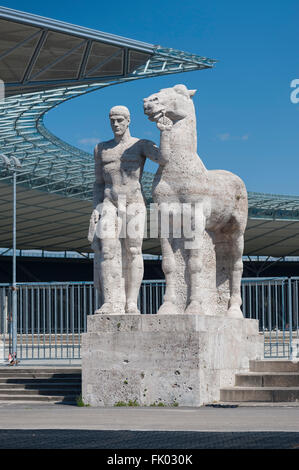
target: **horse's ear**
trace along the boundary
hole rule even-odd
[[[174,86],[174,89],[177,93],[181,94],[187,98],[190,97],[190,98],[193,97],[197,90],[188,90],[186,86],[181,84],[179,84]]]

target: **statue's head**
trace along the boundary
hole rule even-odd
[[[109,117],[112,130],[114,134],[120,136],[124,134],[129,126],[130,122],[130,113],[127,107],[118,105],[120,106],[116,106],[112,107],[109,113]]]
[[[196,92],[196,90],[188,90],[186,86],[180,84],[175,86],[172,88],[166,88],[161,90],[157,93],[153,94],[147,98],[144,99],[144,113],[148,116],[149,120],[157,122],[163,115],[169,118],[173,121],[183,119],[189,115],[194,109],[192,98]]]

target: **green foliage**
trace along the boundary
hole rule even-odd
[[[82,398],[82,397],[81,393],[80,395],[76,397],[76,403],[78,407],[87,407],[91,406],[89,404],[85,404]]]
[[[168,404],[161,402],[155,402],[150,405],[152,407],[169,407],[167,406],[177,407],[179,406],[178,402],[175,401],[173,402],[169,404]]]
[[[116,402],[114,405],[116,407],[136,407],[140,406],[136,399],[132,400],[129,400],[127,403],[123,401]]]
[[[131,401],[133,400],[129,400],[128,405],[128,406],[132,407],[136,407],[140,406],[136,399],[135,400]]]

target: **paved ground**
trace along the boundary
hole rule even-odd
[[[299,448],[299,407],[294,405],[286,406],[263,406],[228,408],[203,407],[198,409],[182,408],[96,408],[46,404],[9,404],[0,402],[0,449],[7,449],[85,449],[240,449],[272,449]]]
[[[122,407],[102,408],[80,407],[68,405],[42,404],[9,404],[0,402],[0,429],[57,429],[88,430],[121,430],[144,431],[191,431],[214,432],[235,432],[262,431],[299,432],[299,406],[267,406],[224,408],[203,407],[199,408],[146,408]]]
[[[215,406],[198,408],[124,408],[120,407],[104,408],[76,407],[64,404],[0,402],[0,449],[109,449],[113,450],[130,449],[186,449],[225,449],[299,449],[299,403],[285,404],[257,404],[253,406],[243,405],[228,407]],[[80,361],[66,361],[58,365],[76,367],[80,366]],[[50,366],[57,366],[57,361],[46,362],[39,367]],[[36,367],[36,363],[26,363],[27,367]]]
[[[158,431],[153,432],[145,431],[124,431],[52,430],[0,430],[0,449],[111,449],[111,456],[116,450],[134,449],[134,455],[139,454],[136,450],[140,449],[144,450],[153,449],[155,454],[159,454],[159,449],[163,449],[163,456],[165,449],[184,449],[189,451],[195,449],[299,449],[299,433],[254,432],[250,433],[226,432],[227,433],[217,432],[212,433],[204,432],[176,431],[172,432]]]

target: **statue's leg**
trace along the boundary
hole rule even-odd
[[[135,314],[139,314],[140,312],[138,308],[137,303],[139,292],[141,284],[143,278],[144,268],[142,253],[142,240],[138,239],[129,239],[127,238],[125,242],[126,246],[126,260],[127,265],[126,274],[126,313]]]
[[[231,239],[230,243],[231,247],[231,257],[232,263],[230,281],[230,299],[229,304],[228,315],[238,318],[243,318],[243,315],[241,309],[242,302],[240,288],[241,290],[241,281],[243,269],[243,264],[242,257],[244,246],[244,238],[243,231],[237,230],[231,234]]]
[[[146,213],[146,207],[142,204],[132,204],[128,207],[127,214],[127,226],[125,242],[125,247],[123,261],[126,267],[126,313],[133,314],[140,314],[137,303],[139,292],[143,277],[144,270],[144,266],[142,254],[142,245],[145,221]]]
[[[185,311],[186,314],[202,314],[201,308],[200,285],[200,275],[202,268],[203,258],[202,248],[205,225],[205,220],[202,208],[200,205],[196,205],[194,210],[192,211],[191,218],[192,221],[191,226],[194,233],[193,240],[185,240],[185,248],[189,250],[188,267],[190,278],[190,301]]]
[[[102,214],[97,231],[98,236],[101,238],[101,249],[99,261],[99,277],[101,286],[103,305],[94,313],[111,314],[124,314],[125,298],[124,285],[122,277],[120,243],[117,234],[117,218],[116,209],[113,204],[108,202],[109,203],[104,203]]]
[[[101,255],[99,252],[95,252],[94,255],[93,269],[94,275],[94,287],[97,291],[98,295],[98,299],[99,305],[102,305],[103,303],[101,283],[100,276],[100,263]]]
[[[202,313],[201,310],[201,301],[199,289],[199,283],[200,273],[202,269],[202,256],[201,249],[191,249],[189,254],[188,267],[190,275],[190,301],[184,313],[191,314],[198,314]]]
[[[176,287],[175,272],[176,264],[174,254],[171,245],[170,240],[166,238],[161,238],[162,260],[162,269],[165,276],[166,284],[166,288],[164,296],[163,303],[159,309],[157,313],[160,314],[177,314],[179,313],[178,309],[176,305]]]

